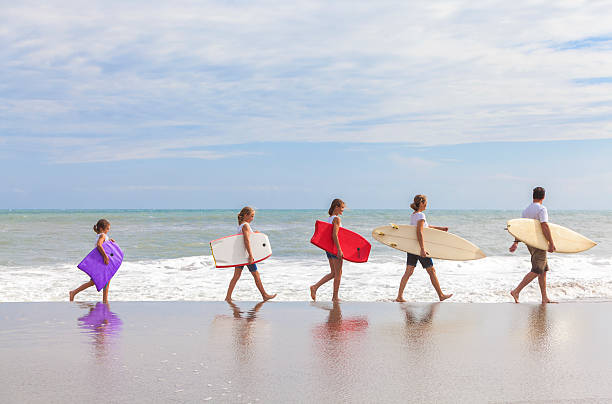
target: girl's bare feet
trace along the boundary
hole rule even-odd
[[[397,302],[406,302],[406,300],[402,297],[398,297],[394,300]]]
[[[314,285],[310,286],[310,291],[311,299],[314,301],[316,301],[316,289]]]
[[[550,303],[553,304],[559,303],[558,302],[550,300],[551,299],[545,298],[547,299],[543,299],[542,302],[544,304]]]
[[[513,291],[510,291],[511,296],[514,298],[515,303],[519,303],[519,297],[518,293],[515,292],[515,290],[511,290]]]
[[[448,295],[443,295],[439,297],[440,301],[444,301],[444,300],[448,299],[454,295],[452,294],[446,294]]]
[[[267,295],[263,296],[263,301],[267,301],[272,299],[276,297],[277,295],[278,294],[274,294],[272,295]]]
[[[74,291],[70,291],[69,294],[69,301],[74,301],[75,292]]]
[[[225,301],[229,303],[233,302],[232,301],[231,297],[230,296],[226,296]]]
[[[341,299],[337,298],[332,298],[332,302],[337,302],[335,303],[341,302]]]

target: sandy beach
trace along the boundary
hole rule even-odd
[[[547,306],[532,304],[439,304],[345,303],[267,302],[239,302],[233,305],[222,302],[116,302],[107,307],[100,303],[9,303],[0,305],[0,318],[3,324],[0,334],[0,402],[199,402],[203,401],[247,403],[266,402],[612,402],[612,386],[609,382],[612,360],[610,314],[612,303],[569,303]]]

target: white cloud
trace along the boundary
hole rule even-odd
[[[177,151],[170,147],[157,147],[146,142],[150,131],[163,138],[201,146],[268,141],[332,141],[412,143],[430,145],[491,141],[515,141],[612,138],[612,102],[609,84],[582,86],[574,81],[591,77],[608,77],[612,56],[607,4],[595,2],[517,3],[432,2],[277,2],[238,3],[181,1],[167,4],[140,2],[117,3],[68,1],[46,5],[29,1],[6,4],[0,17],[0,74],[11,78],[0,93],[0,130],[29,136],[56,135],[88,139],[102,135],[116,135],[123,151],[115,159],[175,157],[220,158],[217,153],[205,151]],[[102,151],[105,161],[111,158],[112,150]]]

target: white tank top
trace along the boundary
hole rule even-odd
[[[103,239],[102,241],[103,243],[108,240],[108,239],[107,235],[103,233],[99,233],[97,236],[95,246],[93,247],[97,247],[97,243],[100,238],[102,237]]]
[[[334,216],[330,216],[328,219],[328,223],[333,224],[334,217],[335,218],[339,217],[336,215],[332,215]],[[341,222],[339,226],[342,227],[342,226]]]
[[[245,222],[241,224],[237,227],[238,234],[241,234],[242,233],[242,229],[245,224],[247,224],[247,222]],[[250,234],[251,233],[253,233],[252,227],[251,229],[249,225]]]

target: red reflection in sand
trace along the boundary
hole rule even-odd
[[[369,324],[366,316],[354,316],[346,318],[343,318],[340,303],[334,302],[331,308],[317,303],[312,303],[313,306],[329,312],[328,318],[326,322],[321,324],[316,325],[313,329],[313,333],[316,338],[325,339],[348,339],[354,334],[358,334],[363,332],[368,329]]]

